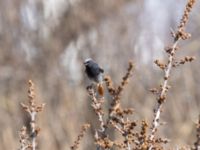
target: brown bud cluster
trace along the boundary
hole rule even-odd
[[[195,150],[199,150],[200,146],[200,114],[199,117],[198,121],[196,125],[196,141],[194,143],[193,147],[190,149]]]
[[[27,129],[24,125],[19,132],[19,139],[20,145],[20,149],[28,149],[32,147],[31,144],[31,142],[29,140],[29,136],[27,130]]]
[[[168,46],[164,48],[165,52],[169,54],[170,55],[174,55],[175,51],[179,50],[179,47],[178,46],[174,47],[174,49],[170,46]]]
[[[111,95],[114,95],[115,94],[115,90],[113,86],[111,78],[109,76],[105,76],[104,80],[106,84],[108,91]]]
[[[160,95],[157,99],[158,103],[161,104],[165,101],[166,97],[166,92],[164,95]]]
[[[42,111],[44,109],[45,105],[44,103],[37,105],[36,102],[35,96],[34,83],[30,80],[29,79],[28,86],[29,84],[28,95],[29,101],[29,105],[27,105],[23,103],[21,103],[22,108],[31,115],[31,113],[37,112],[37,113]]]
[[[169,140],[164,138],[159,138],[155,140],[155,143],[161,143],[165,144],[169,143]]]
[[[36,121],[36,117],[38,113],[39,112],[43,111],[45,104],[36,104],[36,99],[34,87],[34,84],[30,79],[28,83],[29,87],[28,92],[28,97],[29,99],[28,104],[21,103],[21,105],[24,111],[28,113],[30,117],[30,123],[29,121],[30,127],[30,133],[28,133],[26,127],[23,127],[20,131],[20,135],[19,133],[20,139],[21,149],[36,149],[37,146],[36,139],[41,129],[37,126]]]
[[[189,14],[191,11],[193,7],[195,2],[197,1],[195,0],[188,0],[188,4],[187,2],[184,12],[184,13],[181,19],[180,24],[178,27],[180,29],[185,27],[187,22],[188,22],[189,18]]]
[[[77,150],[79,146],[81,141],[85,134],[88,129],[89,127],[90,129],[90,124],[84,124],[82,127],[82,128],[77,138],[74,143],[71,147],[71,150]]]
[[[191,62],[196,59],[195,58],[194,56],[185,56],[185,57],[179,60],[180,61],[176,61],[173,63],[173,67],[178,67],[176,66],[182,65],[188,62]]]
[[[127,84],[127,82],[129,78],[132,74],[133,69],[134,67],[133,62],[130,61],[129,63],[129,67],[128,67],[126,75],[124,76],[122,82],[121,81],[121,86],[125,86],[123,85]]]
[[[188,2],[185,8],[184,13],[181,19],[180,24],[179,24],[177,33],[175,35],[175,40],[179,40],[180,39],[185,40],[191,37],[191,36],[190,34],[185,32],[185,27],[189,19],[189,14],[191,11],[193,7],[195,2],[197,1],[195,0],[188,0]]]
[[[152,88],[148,90],[154,94],[158,94],[159,92],[160,91],[156,88]]]
[[[104,95],[104,89],[102,84],[100,83],[96,85],[98,86],[97,87],[99,95],[102,96]]]
[[[104,113],[102,107],[102,103],[103,105],[104,101],[103,99],[98,99],[96,98],[96,94],[94,90],[95,89],[89,88],[88,87],[88,92],[92,100],[92,104],[91,105],[93,108],[96,114],[101,115],[105,114]]]
[[[108,137],[103,138],[99,138],[97,137],[99,136],[95,137],[95,144],[99,146],[104,149],[110,149],[114,147],[120,148],[120,149],[124,147],[125,147],[124,144],[119,142],[110,140]]]
[[[160,69],[164,70],[166,68],[166,64],[163,63],[159,60],[155,60],[154,62]]]
[[[111,88],[116,90],[113,91],[112,98],[113,100],[112,101],[110,110],[110,114],[112,114],[115,109],[116,111],[116,107],[120,106],[119,105],[119,102],[121,94],[124,89],[125,85],[128,83],[128,79],[131,77],[133,70],[134,66],[132,62],[130,60],[129,64],[129,68],[128,66],[127,72],[124,77],[123,77],[120,85],[116,88]],[[108,90],[109,92],[109,86],[107,86]],[[109,82],[112,83],[112,81]],[[108,83],[107,85],[109,85]]]
[[[191,62],[196,59],[194,58],[196,57],[190,56],[192,57],[188,56],[185,56],[183,60],[182,58],[180,61],[180,64],[185,64],[187,62]]]

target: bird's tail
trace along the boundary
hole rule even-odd
[[[103,97],[104,93],[103,83],[101,82],[97,84],[97,87],[98,93],[101,97],[102,95]]]

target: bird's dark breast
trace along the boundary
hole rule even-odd
[[[86,66],[86,70],[85,70],[89,78],[94,79],[100,74],[100,71],[98,66]]]

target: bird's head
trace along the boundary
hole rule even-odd
[[[85,59],[84,64],[86,66],[91,62],[92,62],[94,61],[90,58],[86,58],[88,59]]]

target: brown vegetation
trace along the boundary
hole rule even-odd
[[[125,1],[121,0],[88,0],[64,1],[60,0],[28,1],[13,0],[9,1],[0,0],[0,105],[0,149],[40,150],[45,149],[55,150],[76,149],[98,150],[109,149],[143,150],[178,149],[186,149],[199,150],[200,142],[200,121],[198,117],[200,105],[199,78],[200,74],[199,67],[200,63],[199,42],[199,12],[194,10],[194,5],[200,8],[198,1],[188,0],[182,18],[177,12],[182,8],[182,2],[163,1],[163,7],[159,8],[157,4],[149,4],[150,1],[132,0]],[[104,85],[98,85],[94,87],[89,86],[85,88],[88,83],[83,71],[82,60],[89,56],[93,58],[102,65],[106,73],[104,80]],[[171,41],[166,34],[171,26],[172,42],[164,50],[163,55],[159,55],[162,44]],[[28,102],[26,96],[26,79],[34,79],[36,86],[29,80],[28,85]],[[168,8],[168,18],[161,12],[164,7]],[[150,10],[148,4],[153,8],[153,18]],[[177,23],[176,19],[181,17],[181,21]],[[159,14],[168,21],[163,21]],[[159,27],[164,31],[160,34],[156,33],[161,31]],[[158,68],[153,66],[152,59]],[[127,60],[131,60],[126,68]],[[186,28],[193,36],[186,32]],[[178,23],[177,28],[173,27]],[[174,4],[169,6],[164,4]],[[125,69],[126,73],[122,75]]]

